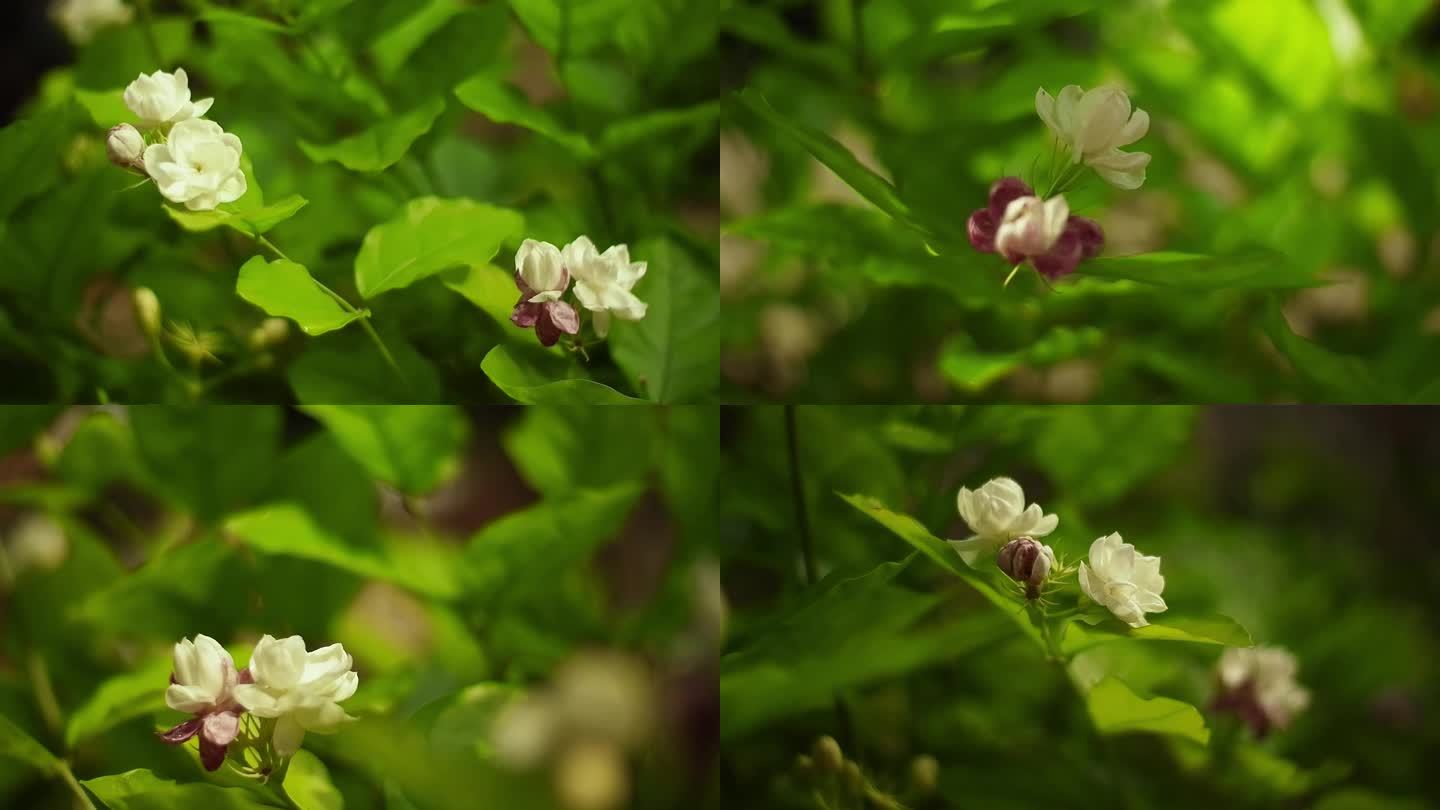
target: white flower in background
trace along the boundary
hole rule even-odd
[[[1121,89],[1111,86],[1098,87],[1087,92],[1075,85],[1068,85],[1054,98],[1041,87],[1036,93],[1036,110],[1047,126],[1070,151],[1072,164],[1081,162],[1093,168],[1106,182],[1123,189],[1136,189],[1142,185],[1151,156],[1143,152],[1124,152],[1119,148],[1135,143],[1149,131],[1150,117],[1144,110],[1133,109],[1127,94]]]
[[[1020,197],[1009,202],[996,233],[995,242],[996,250],[1009,260],[1018,262],[1027,257],[1040,256],[1049,252],[1065,230],[1069,217],[1068,203],[1061,194],[1050,199],[1042,200],[1034,196]]]
[[[1104,606],[1122,621],[1136,628],[1149,625],[1143,614],[1163,612],[1168,608],[1161,596],[1166,582],[1160,572],[1160,557],[1137,554],[1133,545],[1124,542],[1120,534],[1113,533],[1094,541],[1089,551],[1089,565],[1082,561],[1079,570],[1079,582],[1082,590],[1090,599]]]
[[[143,155],[146,145],[142,134],[132,125],[125,123],[114,127],[107,133],[107,157],[113,164],[129,169],[143,170]]]
[[[237,736],[239,729],[239,716],[244,710],[234,699],[239,677],[230,654],[216,640],[204,635],[197,635],[193,641],[186,638],[174,646],[174,669],[165,696],[167,707],[194,716],[190,719],[158,735],[169,744],[179,744],[199,734],[201,760],[207,770],[214,771],[223,763],[228,746]]]
[[[140,127],[148,129],[161,128],[188,120],[202,118],[213,104],[213,97],[192,102],[186,71],[181,68],[172,73],[158,71],[148,75],[142,73],[128,85],[124,93],[124,102],[139,119]]]
[[[50,12],[52,19],[61,27],[72,42],[83,45],[89,42],[101,28],[129,23],[133,16],[133,10],[120,0],[59,0],[51,5]]]
[[[233,202],[246,193],[247,182],[240,164],[242,145],[238,137],[225,131],[216,123],[201,119],[191,119],[180,122],[173,127],[166,143],[153,144],[146,148],[143,157],[145,170],[154,181],[163,196],[192,210],[213,210],[218,204]]]
[[[574,288],[576,296],[582,306],[593,313],[593,323],[598,337],[607,335],[611,316],[633,321],[642,319],[646,315],[647,304],[636,297],[631,290],[647,271],[647,262],[631,262],[626,244],[611,246],[602,255],[588,237],[582,235],[563,248],[564,265],[575,280]]]
[[[491,729],[491,741],[498,759],[510,767],[522,769],[535,767],[549,755],[557,744],[561,719],[548,695],[536,694],[517,698],[507,703],[496,716]]]
[[[1216,701],[1216,708],[1235,711],[1262,737],[1272,728],[1282,729],[1288,726],[1296,715],[1308,706],[1311,694],[1296,682],[1298,664],[1294,655],[1287,650],[1275,647],[1228,648],[1218,661],[1218,677],[1223,691]]]
[[[973,533],[972,537],[962,541],[948,540],[967,564],[973,566],[981,553],[997,550],[1008,542],[1021,536],[1042,537],[1052,533],[1058,524],[1058,516],[1044,514],[1038,503],[1026,506],[1023,490],[1014,480],[1002,477],[990,480],[975,491],[962,487],[956,497],[959,514]]]
[[[235,698],[257,717],[278,719],[272,736],[276,752],[284,758],[299,751],[305,732],[332,733],[351,719],[338,704],[352,696],[358,685],[358,675],[352,671],[353,658],[338,643],[307,653],[303,637],[293,636],[280,640],[266,635],[256,644],[248,669],[253,683],[238,685],[235,690]]]
[[[53,571],[61,566],[69,554],[70,546],[63,526],[45,512],[25,514],[10,530],[6,550],[13,573],[18,574],[26,570]]]

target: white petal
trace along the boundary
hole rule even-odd
[[[1146,168],[1151,160],[1151,155],[1143,152],[1124,152],[1115,150],[1090,159],[1089,163],[1103,180],[1115,187],[1127,190],[1137,189],[1144,184],[1146,177]]]
[[[1097,603],[1101,603],[1101,600],[1097,594],[1103,594],[1103,586],[1100,582],[1092,580],[1093,574],[1084,561],[1080,563],[1078,578],[1080,586],[1084,594]]]
[[[214,102],[214,98],[207,98],[194,102],[191,113],[193,117],[200,118],[204,116],[212,106]]]
[[[1145,136],[1149,132],[1150,122],[1150,116],[1145,110],[1136,109],[1129,120],[1121,129],[1110,145],[1113,148],[1123,147],[1134,143]]]
[[[1045,240],[1048,245],[1053,246],[1065,229],[1069,216],[1069,209],[1068,204],[1063,195],[1058,195],[1043,203]]]
[[[608,334],[610,323],[610,316],[609,312],[601,310],[593,313],[592,321],[592,325],[597,336],[604,339]]]
[[[212,706],[213,695],[202,688],[180,684],[172,684],[167,687],[165,695],[166,705],[171,709],[188,714],[198,713]]]
[[[1055,99],[1042,87],[1037,90],[1035,104],[1037,113],[1052,133],[1060,137],[1062,131],[1055,117]]]
[[[586,235],[581,235],[561,249],[565,264],[571,273],[583,272],[593,262],[599,258],[599,254],[593,242]]]
[[[300,749],[306,731],[292,715],[287,715],[279,718],[275,726],[272,739],[277,753],[283,757],[291,756]]]
[[[966,564],[973,568],[983,552],[987,549],[988,544],[979,537],[972,537],[965,540],[947,540]]]

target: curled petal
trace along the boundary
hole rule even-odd
[[[542,304],[532,303],[522,297],[521,301],[517,303],[510,317],[512,323],[521,328],[530,328],[536,326],[542,311]]]
[[[988,208],[991,215],[997,223],[1002,220],[1010,203],[1019,198],[1035,196],[1033,189],[1017,177],[1002,177],[991,186],[988,197]]]
[[[977,251],[985,253],[996,253],[995,241],[996,231],[998,226],[996,219],[987,207],[976,211],[972,214],[967,223],[968,235],[971,244]]]
[[[202,721],[198,718],[193,718],[171,728],[164,732],[157,732],[157,736],[163,741],[169,744],[177,744],[182,743],[199,733]]]
[[[555,323],[547,306],[541,305],[540,314],[535,324],[535,328],[538,339],[543,346],[549,347],[555,345],[558,341],[562,331],[559,325]]]
[[[1116,149],[1091,158],[1088,162],[1105,181],[1118,188],[1129,190],[1137,189],[1144,184],[1146,177],[1146,168],[1151,161],[1151,155],[1143,152],[1123,152]]]
[[[1080,243],[1082,250],[1082,258],[1086,259],[1093,258],[1102,252],[1104,245],[1104,232],[1096,221],[1085,217],[1071,216],[1067,225],[1067,233],[1072,234]]]
[[[579,314],[572,305],[563,301],[555,301],[544,305],[550,320],[561,332],[573,335],[579,333]]]
[[[202,736],[213,744],[224,747],[234,740],[238,733],[239,727],[239,718],[237,713],[227,711],[207,715],[202,722]]]
[[[207,771],[217,771],[223,763],[227,752],[227,745],[221,745],[213,742],[203,734],[200,737],[200,755],[202,763]]]
[[[1034,257],[1032,261],[1037,271],[1051,281],[1061,278],[1073,272],[1081,261],[1083,254],[1083,248],[1079,239],[1071,234],[1065,233],[1046,254]]]

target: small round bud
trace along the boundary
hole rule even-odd
[[[290,327],[288,319],[273,317],[264,320],[251,331],[249,338],[249,344],[251,348],[257,351],[273,346],[284,341],[288,336]]]
[[[161,324],[161,308],[157,297],[153,291],[146,287],[136,288],[133,294],[133,300],[137,318],[142,328],[147,335],[153,336],[159,333]]]
[[[809,755],[803,754],[799,754],[796,758],[794,767],[797,771],[809,773],[814,767],[814,761]]]
[[[915,792],[921,795],[928,795],[934,792],[938,784],[939,764],[935,757],[928,755],[922,755],[917,757],[912,761],[910,771],[911,784]]]
[[[1027,585],[1027,598],[1037,598],[1039,586],[1043,583],[1054,563],[1054,555],[1051,549],[1029,537],[1021,537],[1011,541],[1001,548],[997,560],[998,567],[1009,577]]]
[[[818,768],[828,771],[836,771],[841,769],[845,761],[839,744],[833,737],[826,735],[817,739],[813,746],[813,756]]]
[[[124,123],[112,128],[107,135],[107,155],[110,161],[118,166],[144,172],[143,155],[145,148],[144,138],[134,126]]]

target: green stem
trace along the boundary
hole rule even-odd
[[[807,585],[814,585],[817,579],[817,573],[812,538],[810,533],[803,478],[800,463],[796,422],[796,406],[792,404],[783,405],[785,422],[785,432],[790,471],[791,489],[802,556]]]
[[[342,296],[311,275],[312,282],[321,290],[337,302],[346,312],[359,315],[358,321],[367,335],[376,346],[386,363],[395,373],[404,385],[409,386],[410,382],[407,376],[399,366],[389,349],[369,321],[369,311],[358,309]],[[270,250],[279,258],[286,261],[293,261],[277,246],[262,234],[254,234],[257,242]]]
[[[141,21],[141,27],[150,53],[157,70],[162,70],[167,67],[164,63],[164,58],[153,30],[150,0],[140,0],[137,4]]]
[[[863,24],[863,0],[849,0],[849,7],[852,32],[854,66],[857,74],[863,78],[866,71],[866,48]]]
[[[1008,286],[1022,267],[1024,263],[1022,262],[1015,265],[1005,279],[1001,287],[1008,287]]]
[[[88,810],[96,810],[95,806],[88,794],[83,788],[75,776],[68,763],[62,760],[59,764],[59,771],[62,778],[79,799],[83,807],[88,808]]]

